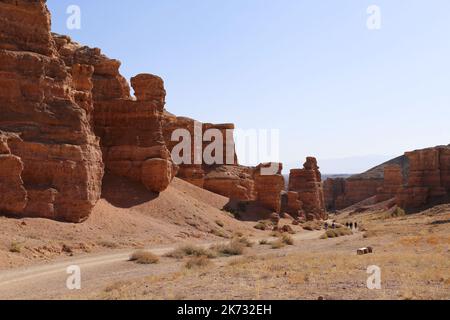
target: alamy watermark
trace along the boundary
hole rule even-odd
[[[280,134],[279,130],[255,129],[246,130],[238,129],[230,129],[220,130],[216,128],[210,128],[203,131],[203,125],[199,122],[194,122],[193,132],[186,129],[177,129],[172,132],[171,141],[177,143],[172,150],[172,159],[176,165],[234,165],[236,162],[236,153],[239,154],[239,162],[251,165],[257,165],[261,163],[269,163],[273,164],[269,166],[264,166],[261,170],[261,174],[266,175],[273,175],[278,173],[279,167],[276,163],[280,158],[279,150]]]
[[[67,7],[66,12],[69,15],[66,21],[66,25],[67,29],[72,30],[80,30],[81,28],[81,10],[80,6],[76,5],[71,5]]]
[[[372,5],[367,8],[367,14],[370,16],[367,18],[367,22],[366,24],[368,29],[371,30],[380,30],[382,22],[381,9],[378,5]]]
[[[79,266],[75,265],[70,265],[72,266],[67,267],[66,272],[69,276],[66,281],[66,286],[68,290],[81,290],[81,269]]]
[[[381,268],[375,265],[372,265],[367,268],[367,274],[371,274],[370,275],[367,280],[367,288],[370,290],[381,290],[382,286],[381,285]]]

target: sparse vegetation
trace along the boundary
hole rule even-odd
[[[21,244],[17,242],[13,242],[10,244],[9,251],[12,253],[20,253],[22,248]]]
[[[289,245],[294,245],[294,241],[293,237],[287,234],[286,234],[282,236],[282,239],[281,239],[284,244]]]
[[[252,242],[246,237],[242,236],[240,237],[236,237],[232,240],[234,241],[241,244],[246,247],[251,247],[253,246],[253,242]]]
[[[331,229],[327,230],[321,237],[321,239],[336,238],[338,237],[352,235],[353,233],[351,230],[345,227],[339,227],[341,228]]]
[[[116,249],[120,246],[115,242],[106,240],[101,240],[103,241],[98,242],[98,246],[99,245],[106,248],[112,249]]]
[[[205,256],[201,256],[197,257],[193,256],[195,257],[191,257],[184,265],[186,269],[203,268],[207,267],[212,265],[212,263],[209,259],[209,258]]]
[[[185,245],[167,254],[166,256],[172,258],[181,259],[185,257],[193,257],[191,256],[199,257],[204,256],[210,259],[215,258],[216,254],[212,251],[211,250],[200,247],[193,245]]]
[[[286,245],[283,241],[282,239],[279,239],[271,243],[271,248],[274,249],[280,249],[286,246]]]
[[[266,221],[259,221],[254,227],[255,229],[264,231],[268,229],[268,226]]]
[[[310,231],[321,230],[322,228],[322,223],[318,221],[309,221],[305,223],[304,222],[303,226],[302,226],[304,230]]]
[[[218,220],[215,221],[215,222],[219,227],[223,228],[224,227],[224,223],[222,221]]]
[[[135,252],[130,256],[129,261],[131,261],[135,262],[139,264],[155,264],[159,262],[159,257],[150,252],[141,250]]]
[[[244,253],[246,245],[244,244],[240,241],[236,239],[234,239],[228,244],[218,245],[214,247],[213,246],[213,250],[217,252],[220,256],[234,256],[241,255]]]
[[[226,239],[230,238],[228,234],[223,230],[219,229],[213,229],[209,232],[212,234],[218,237],[224,238]]]
[[[385,219],[395,218],[402,217],[406,216],[406,211],[399,207],[397,207],[393,210],[389,211],[384,214],[382,218]]]
[[[265,239],[261,240],[259,242],[260,245],[268,245],[269,243],[269,241]]]

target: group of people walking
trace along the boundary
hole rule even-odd
[[[357,230],[358,228],[358,223],[356,222],[348,222],[344,225],[348,228],[352,230]],[[326,221],[324,226],[327,231],[329,228],[334,229],[336,229],[336,223],[334,220],[331,225],[327,222]]]

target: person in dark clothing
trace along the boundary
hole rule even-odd
[[[348,229],[349,227],[349,223],[347,221],[346,224],[345,224]]]
[[[351,222],[350,225],[350,229],[353,230],[353,222]]]
[[[358,223],[356,221],[355,223],[354,227],[355,225],[355,230],[359,229],[358,228]]]

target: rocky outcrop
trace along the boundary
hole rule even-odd
[[[299,194],[296,192],[291,191],[287,192],[282,192],[281,197],[281,209],[282,213],[287,213],[293,217],[295,218],[303,216],[303,209],[302,211],[303,206],[302,202],[299,199]]]
[[[316,159],[312,157],[308,157],[304,165],[303,169],[295,169],[291,170],[289,180],[289,191],[293,191],[298,193],[299,199],[303,204],[303,209],[308,219],[324,219],[326,216],[325,202],[321,174]]]
[[[78,65],[71,74],[57,52],[50,30],[50,15],[43,1],[19,1],[0,1],[0,128],[3,132],[2,176],[6,178],[0,183],[2,188],[17,190],[16,196],[11,198],[12,192],[3,193],[0,208],[3,213],[21,216],[43,217],[74,222],[81,221],[87,217],[100,196],[103,166],[98,139],[94,134],[90,125],[92,117],[92,102],[89,92],[91,70],[89,66]]]
[[[195,120],[184,117],[177,117],[165,111],[163,117],[162,126],[164,139],[167,146],[171,153],[176,155],[174,158],[180,158],[179,165],[178,177],[201,188],[205,187],[205,179],[208,171],[221,166],[234,166],[238,164],[235,149],[233,136],[234,124],[219,124],[201,123]],[[182,142],[187,143],[189,152],[185,154],[186,150],[179,147]],[[212,159],[207,159],[204,154],[210,157]],[[211,176],[209,179],[209,185],[211,185]],[[184,130],[186,135],[182,135]],[[189,138],[187,141],[183,140]]]
[[[23,185],[22,177],[23,167],[24,169],[23,163],[20,158],[11,154],[8,142],[11,139],[19,140],[18,136],[6,134],[0,131],[0,212],[8,212],[14,214],[21,214],[24,210],[28,202],[27,193]]]
[[[262,164],[257,167],[254,175],[255,187],[257,195],[257,200],[259,204],[266,208],[275,212],[280,213],[281,211],[281,194],[284,189],[285,185],[284,177],[282,175],[282,171],[283,167],[281,163],[265,163],[267,164]],[[279,169],[273,174],[265,174],[263,170],[265,168],[271,168],[276,167]]]
[[[162,129],[162,118],[164,110],[166,93],[162,78],[149,74],[142,74],[130,79],[137,99],[131,98],[129,85],[119,72],[120,62],[109,58],[102,54],[100,49],[81,46],[65,36],[54,35],[58,51],[73,73],[79,74],[79,64],[92,67],[93,81],[92,87],[93,107],[93,116],[92,123],[95,133],[100,139],[104,162],[107,170],[116,175],[134,180],[143,184],[152,192],[160,192],[165,190],[172,180],[176,172],[176,168],[171,161],[171,157],[164,140]],[[86,84],[81,87],[87,88]]]
[[[381,202],[395,198],[399,192],[401,192],[404,183],[403,178],[402,168],[398,165],[389,165],[384,168],[384,175],[383,186],[377,190],[376,201]]]
[[[449,201],[450,195],[450,146],[439,146],[441,147],[431,148],[409,152],[405,154],[409,162],[409,169],[407,183],[403,189],[399,193],[397,197],[397,205],[408,210],[415,210],[431,204],[445,202]]]

